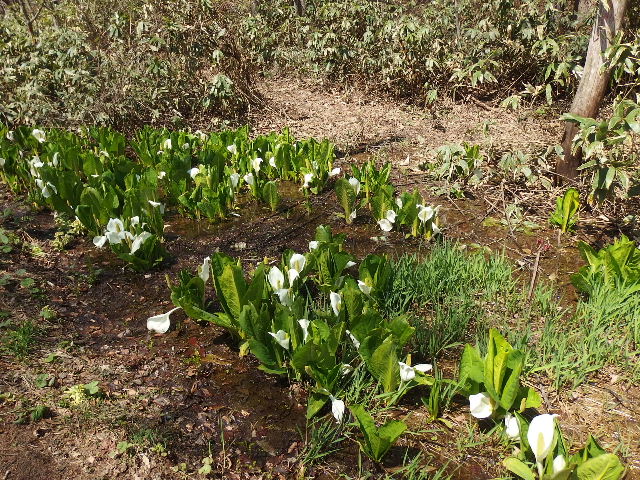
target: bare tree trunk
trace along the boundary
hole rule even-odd
[[[630,0],[600,0],[597,14],[592,31],[582,76],[577,91],[570,109],[570,113],[585,117],[595,117],[597,114],[608,85],[610,76],[610,70],[601,71],[604,61],[604,52],[611,45],[611,41],[620,28],[625,13],[629,5]],[[565,180],[574,180],[578,175],[577,169],[581,163],[582,156],[581,152],[572,152],[572,141],[578,129],[576,123],[566,122],[562,143],[564,158],[556,163],[556,180],[559,185]]]
[[[295,7],[297,12],[298,16],[304,16],[306,13],[306,1],[304,0],[294,0]]]

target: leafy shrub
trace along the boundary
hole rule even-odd
[[[453,2],[438,0],[422,5],[412,2],[382,2],[363,0],[344,2],[318,0],[310,3],[306,17],[297,16],[289,1],[280,0],[272,2],[261,2],[256,16],[249,17],[243,25],[253,59],[264,66],[279,65],[310,70],[338,80],[359,80],[397,96],[432,101],[444,90],[483,96],[525,89],[540,90],[551,96],[571,91],[576,82],[574,74],[586,51],[589,29],[565,11],[567,4],[530,0],[521,2],[517,8],[510,0],[495,0],[485,3],[468,0]]]
[[[43,8],[31,34],[17,3],[9,7],[0,28],[0,56],[4,59],[0,71],[0,121],[9,124],[37,124],[55,126],[98,124],[122,127],[140,126],[147,123],[157,125],[180,124],[184,122],[207,125],[223,118],[236,118],[244,112],[249,102],[258,100],[252,85],[251,70],[228,23],[235,11],[226,4],[180,0],[159,3],[133,0],[125,4],[111,0],[90,0],[80,4],[64,0],[51,9]]]

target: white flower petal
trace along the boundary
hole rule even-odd
[[[239,182],[240,176],[237,172],[234,172],[229,176],[231,183],[233,189],[237,188]]]
[[[386,219],[382,219],[377,222],[380,227],[382,231],[388,232],[392,230],[393,229],[393,225],[390,221],[385,218]]]
[[[32,131],[32,135],[35,137],[38,142],[43,143],[46,139],[46,135],[44,131],[39,129],[35,129]]]
[[[147,319],[147,326],[148,330],[158,333],[164,334],[169,330],[170,326],[170,314],[179,309],[181,307],[176,307],[168,312],[163,314],[152,316]]]
[[[309,251],[312,251],[318,248],[319,244],[319,242],[317,241],[310,241],[309,244]]]
[[[267,333],[272,336],[280,346],[282,346],[284,349],[289,350],[289,346],[290,342],[289,336],[286,332],[282,330],[278,330],[276,333],[270,332]]]
[[[209,279],[210,278],[211,266],[211,258],[212,257],[208,256],[204,258],[203,263],[198,269],[198,274],[201,279],[206,283]]]
[[[408,365],[403,362],[398,362],[400,367],[400,376],[402,381],[404,382],[408,382],[414,379],[415,377],[415,371],[412,367]]]
[[[561,454],[557,456],[556,456],[553,461],[553,474],[555,475],[557,474],[566,468],[567,464],[565,459],[563,455]]]
[[[528,427],[527,437],[528,441],[538,463],[542,463],[550,453],[555,437],[555,419],[556,415],[546,414],[535,416]]]
[[[93,238],[93,242],[96,247],[101,248],[104,246],[107,241],[107,237],[105,236],[96,236]]]
[[[361,292],[365,294],[365,295],[369,295],[371,293],[372,287],[366,284],[364,281],[358,280],[358,286]]]
[[[280,303],[285,306],[291,306],[293,302],[294,299],[293,294],[290,288],[288,289],[281,289],[274,292],[278,295]]]
[[[425,373],[432,370],[433,366],[430,364],[418,364],[413,367],[415,371],[422,372],[420,373]]]
[[[284,288],[284,275],[278,267],[275,266],[270,269],[268,276],[268,280],[273,290],[276,291],[280,290]]]
[[[287,273],[288,275],[289,286],[292,286],[295,280],[299,277],[299,273],[296,269],[292,268],[290,268]]]
[[[298,322],[301,327],[303,331],[303,342],[306,342],[308,337],[308,328],[311,322],[307,319],[299,319]]]
[[[520,440],[520,432],[519,423],[516,417],[507,412],[504,420],[505,426],[505,432],[508,437],[513,440]]]
[[[340,294],[334,292],[330,292],[330,301],[332,309],[335,315],[338,316],[340,312],[342,305],[342,300]]]
[[[153,236],[150,232],[142,232],[134,238],[131,247],[130,253],[132,254],[136,252],[144,243],[147,239]]]
[[[296,253],[291,256],[289,263],[290,268],[293,269],[297,270],[298,272],[302,272],[306,264],[306,259],[303,255],[299,254]]]
[[[331,408],[332,410],[332,414],[338,423],[342,422],[345,410],[345,405],[344,401],[338,399],[330,395],[330,399],[332,404]]]
[[[347,335],[349,336],[357,351],[359,349],[360,345],[360,343],[352,333],[348,330],[346,330]]]
[[[492,415],[494,409],[492,400],[488,394],[483,392],[477,394],[469,396],[470,408],[471,414],[475,417],[481,419],[489,417]]]
[[[348,181],[355,192],[356,196],[359,195],[361,187],[360,181],[354,177],[350,177]]]

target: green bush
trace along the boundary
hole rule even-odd
[[[106,125],[126,129],[146,124],[179,126],[185,124],[208,127],[225,119],[236,119],[244,113],[249,103],[258,100],[252,85],[251,69],[239,47],[228,19],[234,19],[234,12],[227,6],[204,1],[173,0],[166,2],[148,2],[133,0],[124,4],[113,0],[90,0],[80,3],[64,1],[51,8],[44,8],[30,29],[17,4],[8,7],[0,27],[0,56],[3,60],[0,70],[0,121],[10,125],[33,124],[52,126]]]
[[[544,92],[552,98],[559,93],[571,92],[576,83],[575,68],[582,64],[590,31],[588,23],[578,23],[574,15],[569,15],[565,2],[524,1],[517,7],[510,0],[495,0],[485,3],[469,0],[454,2],[439,0],[420,5],[415,2],[381,2],[366,0],[343,2],[318,0],[310,3],[306,17],[297,16],[290,2],[279,0],[272,2],[261,2],[257,16],[248,17],[244,29],[253,58],[263,65],[302,68],[324,74],[333,79],[364,82],[397,96],[433,101],[443,89],[478,96],[488,96],[527,89],[532,93]]]

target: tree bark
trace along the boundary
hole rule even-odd
[[[608,85],[610,76],[610,70],[601,71],[604,63],[604,53],[611,44],[613,38],[619,30],[630,0],[599,0],[598,12],[593,27],[582,77],[570,109],[570,113],[581,116],[592,118],[596,116]],[[567,180],[572,181],[577,177],[578,173],[577,169],[581,163],[582,156],[580,151],[572,152],[572,142],[578,130],[577,125],[571,122],[566,122],[562,143],[564,157],[556,163],[556,183],[561,184]]]
[[[306,1],[304,0],[294,0],[294,2],[296,10],[298,16],[304,16],[306,13]]]

